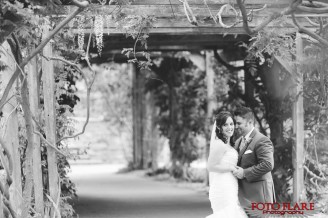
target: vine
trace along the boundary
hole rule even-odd
[[[129,58],[128,62],[137,63],[140,68],[144,68],[149,69],[150,66],[152,66],[152,61],[149,53],[145,51],[137,52],[137,46],[139,42],[143,48],[147,50],[148,48],[147,44],[147,40],[149,36],[149,32],[153,25],[156,20],[156,17],[142,16],[127,16],[119,20],[116,24],[117,28],[125,32],[127,37],[132,37],[135,41],[133,48],[124,48],[121,52]],[[146,61],[141,60],[137,56],[145,57]],[[133,58],[130,58],[131,53],[133,56]]]

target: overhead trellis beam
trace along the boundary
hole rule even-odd
[[[160,0],[162,1],[154,0],[140,0],[133,2],[133,5],[154,4],[163,5],[171,4],[174,5],[181,5],[181,2],[178,0]],[[247,4],[264,4],[285,5],[287,4],[291,1],[289,0],[247,0]],[[215,0],[206,0],[207,4],[210,5],[224,4],[228,4],[232,2],[231,0],[219,0],[221,1]],[[204,1],[200,0],[188,0],[188,3],[191,5],[204,5]]]
[[[120,7],[120,12],[123,13],[133,15],[155,16],[158,17],[172,17],[172,11],[174,11],[175,16],[185,16],[185,10],[183,5],[125,5]],[[255,17],[259,16],[261,17],[268,16],[268,14],[281,11],[286,5],[278,5],[274,4],[270,5],[267,5],[265,9],[258,11],[254,9],[258,9],[263,8],[263,4],[246,4],[245,6],[248,11],[253,9],[252,16]],[[81,13],[81,15],[92,16],[99,14],[102,15],[107,15],[113,12],[118,11],[118,6],[112,5],[91,5],[87,10]],[[210,16],[207,6],[203,4],[204,5],[190,5],[191,8],[195,16],[201,16],[203,17]],[[213,5],[208,5],[211,11],[215,14],[215,12],[219,12],[220,8],[225,4],[217,4]],[[73,10],[73,6],[63,6],[62,14],[66,14]],[[295,13],[305,16],[314,16],[314,13],[304,12],[300,11]],[[235,14],[223,14],[223,17],[235,17]],[[320,14],[320,16],[328,16],[327,14]]]
[[[214,23],[214,21],[204,18],[199,20],[202,22],[199,22],[198,26],[195,26],[189,23],[189,22],[185,16],[181,17],[171,18],[157,18],[150,31],[150,33],[155,34],[161,34],[172,35],[181,34],[196,34],[200,35],[213,34],[219,34],[223,35],[234,34],[245,34],[242,22],[230,28],[224,28],[219,24]],[[104,20],[104,36],[106,37],[106,33],[113,34],[121,34],[126,32],[121,29],[117,28],[116,22],[112,20],[108,21]],[[274,23],[268,24],[268,28],[278,28],[284,29],[284,32],[290,31],[291,32],[295,32],[296,27],[292,23],[292,21],[289,22],[291,23],[280,26]],[[255,27],[261,23],[265,17],[254,17],[252,21],[248,23],[250,27]],[[309,22],[307,18],[302,18],[298,17],[298,22],[303,26],[309,28],[314,28],[314,26]],[[89,22],[84,24],[83,32],[89,33],[94,31],[92,22]],[[79,33],[80,30],[77,23],[73,23],[70,28],[74,33]],[[235,18],[224,18],[225,24],[232,24],[236,22]]]
[[[138,0],[131,3],[133,5],[180,5],[182,4],[180,0],[160,0],[162,1],[156,0]],[[288,4],[292,0],[247,0],[247,4],[265,4],[284,5]],[[233,2],[230,0],[206,0],[207,5],[228,4]],[[200,0],[188,0],[189,5],[204,5],[204,1]],[[94,0],[95,4],[96,3],[98,2]]]
[[[189,4],[192,10],[193,14],[197,19],[197,26],[193,25],[186,16],[184,7],[181,3],[169,5],[167,4],[153,4],[152,6],[150,1],[148,6],[145,1],[143,4],[137,0],[138,4],[123,5],[118,9],[118,5],[91,5],[87,11],[81,13],[79,16],[84,16],[87,18],[83,28],[86,33],[92,32],[93,28],[92,19],[87,19],[97,15],[103,15],[104,22],[104,33],[117,34],[125,33],[124,30],[117,29],[118,24],[116,19],[112,19],[109,15],[117,12],[130,15],[155,17],[157,19],[153,24],[153,28],[151,28],[150,33],[155,34],[228,34],[245,34],[243,27],[241,12],[236,18],[236,14],[226,12],[220,13],[220,18],[221,24],[212,19],[210,15],[216,16],[225,2],[205,5],[203,4],[192,5],[191,2]],[[247,11],[250,19],[248,23],[251,29],[258,26],[271,14],[277,13],[287,6],[288,1],[275,1],[271,4],[267,4],[265,8],[262,6],[266,4],[249,4],[256,2],[251,2],[245,5]],[[314,14],[302,12],[298,14],[296,11],[295,16],[303,27],[311,28],[314,27],[309,18],[324,17],[328,17],[328,14]],[[268,27],[283,28],[285,32],[289,27],[291,32],[295,32],[295,26],[290,18],[290,22],[284,22],[284,26],[276,22],[269,23]],[[69,28],[77,32],[81,31],[78,27],[78,22],[69,24]],[[72,10],[71,6],[65,6],[62,11],[64,15]],[[52,19],[61,19],[61,15],[55,15]],[[263,8],[265,9],[252,12],[252,9],[258,9]],[[227,26],[233,26],[230,28],[224,28]],[[239,10],[236,5],[237,12]]]
[[[177,35],[206,35],[213,34],[226,35],[233,34],[231,35],[245,34],[244,28],[240,27],[235,27],[227,29],[222,28],[204,27],[199,27],[195,28],[191,27],[184,27],[176,28],[168,27],[164,27],[162,28],[154,28],[150,30],[151,35],[152,34],[156,34]],[[123,34],[126,32],[113,28],[106,29],[108,28],[104,29],[104,33],[108,31],[113,35],[114,34]],[[295,28],[284,28],[285,33],[286,32],[291,32],[291,33],[295,32]],[[85,33],[94,33],[93,29],[89,28],[84,30]],[[78,33],[78,29],[72,29],[73,33]]]

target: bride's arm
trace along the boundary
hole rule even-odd
[[[207,165],[207,170],[210,172],[220,172],[218,173],[230,172],[234,170],[235,168],[235,166],[228,164],[221,163],[221,161],[227,149],[221,140],[215,140],[215,141],[211,143],[210,151],[208,160]]]

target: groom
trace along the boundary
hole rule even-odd
[[[251,202],[266,203],[273,203],[274,199],[274,190],[271,172],[274,166],[273,151],[273,145],[269,138],[260,133],[254,126],[255,122],[254,114],[250,108],[244,107],[240,107],[235,112],[236,130],[240,132],[242,136],[235,142],[235,149],[239,152],[236,170],[232,173],[239,179],[239,200],[242,207],[251,207]]]

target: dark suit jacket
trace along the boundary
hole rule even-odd
[[[273,181],[271,173],[274,167],[273,148],[272,143],[269,138],[260,133],[258,130],[254,129],[250,136],[249,144],[248,142],[240,152],[239,148],[241,141],[241,137],[236,141],[235,148],[239,153],[238,161],[237,165],[244,169],[245,178],[239,180],[239,198],[240,202],[243,207],[249,207],[252,202],[273,202],[274,192]]]

